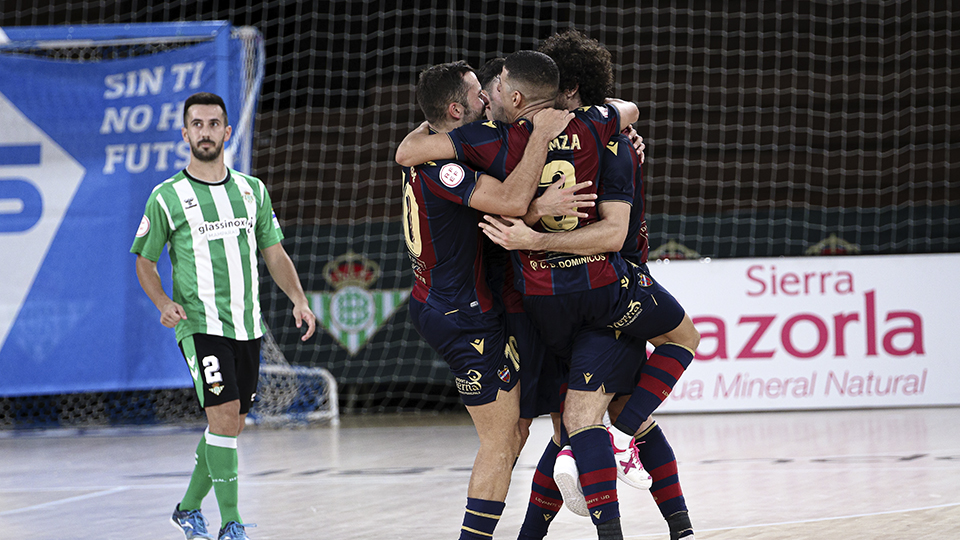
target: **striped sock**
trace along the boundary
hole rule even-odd
[[[200,510],[202,501],[212,488],[213,484],[210,475],[206,459],[206,431],[197,446],[195,456],[195,464],[187,490],[178,507],[182,510]]]
[[[537,466],[533,480],[530,498],[524,520],[520,530],[518,540],[539,540],[546,536],[550,524],[562,505],[562,497],[553,478],[554,467],[557,455],[561,448],[551,438]]]
[[[214,490],[220,511],[222,524],[232,521],[242,523],[238,509],[238,470],[237,437],[206,433],[206,457]]]
[[[668,396],[685,370],[693,360],[694,352],[686,347],[673,343],[666,343],[656,348],[641,368],[640,380],[613,426],[626,433],[635,434],[640,426]]]
[[[493,537],[493,533],[505,507],[505,502],[468,498],[459,540],[487,540]]]
[[[620,517],[616,486],[617,471],[609,436],[604,426],[600,424],[583,428],[570,435],[570,444],[580,473],[579,478],[591,517],[595,526]]]
[[[659,426],[654,422],[652,426],[636,437],[640,460],[645,470],[651,475],[653,481],[650,491],[661,513],[665,519],[678,512],[687,510],[679,481],[676,458],[672,449]]]

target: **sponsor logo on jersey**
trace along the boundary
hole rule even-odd
[[[150,226],[150,221],[148,217],[144,215],[139,225],[136,235],[137,238],[144,237],[149,232]]]
[[[462,182],[465,177],[465,171],[459,164],[453,163],[447,163],[440,169],[439,176],[440,181],[448,188],[453,188],[458,186]]]
[[[249,218],[234,218],[212,222],[205,222],[198,227],[198,233],[209,241],[229,237],[235,237],[239,236],[240,231],[244,230],[248,232],[252,230],[254,225],[253,220]]]
[[[193,208],[198,206],[198,205],[193,197],[189,198],[183,199],[184,209],[188,209]]]
[[[589,384],[594,374],[585,372],[583,375],[584,375],[585,384]]]
[[[504,364],[498,371],[498,377],[505,383],[510,383],[511,378],[511,374],[508,366]]]
[[[455,381],[459,393],[463,395],[479,395],[482,389],[482,385],[479,381],[481,374],[476,370],[469,370],[466,379],[460,377],[456,377]]]
[[[308,292],[307,297],[311,308],[317,317],[320,324],[331,335],[353,356],[363,348],[368,341],[398,309],[406,300],[412,289],[369,290],[379,277],[380,267],[373,261],[350,251],[329,262],[322,271],[325,279],[335,292]]]
[[[470,342],[470,344],[479,354],[483,355],[484,345],[484,339],[483,338],[479,339],[476,339]]]

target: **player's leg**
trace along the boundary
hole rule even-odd
[[[491,537],[503,511],[513,466],[517,457],[520,443],[519,418],[519,388],[515,387],[509,391],[500,391],[495,401],[479,405],[467,406],[480,440],[480,448],[475,459],[467,492],[468,498],[460,539],[487,539]]]
[[[204,340],[212,343],[204,350],[198,347],[199,362],[207,395],[204,409],[208,420],[209,432],[206,437],[206,459],[221,516],[220,539],[241,540],[246,538],[239,509],[238,470],[238,437],[244,426],[244,417],[249,412],[256,390],[259,373],[259,340],[241,342],[221,337],[205,336]]]
[[[619,430],[632,436],[638,432],[642,423],[663,403],[693,359],[696,348],[699,344],[700,336],[688,314],[684,313],[680,322],[673,330],[648,339],[655,348],[641,368],[637,385],[614,424]],[[674,311],[682,309],[679,305],[662,298],[660,304]]]
[[[602,422],[603,414],[612,396],[601,389],[594,391],[586,391],[570,389],[567,393],[564,415],[564,424],[570,435],[570,445],[579,470],[579,479],[591,518],[598,530],[598,539],[623,539],[619,521],[620,514],[616,488],[617,472],[609,436]]]
[[[171,518],[171,522],[182,531],[187,540],[200,539],[213,539],[207,528],[209,523],[201,512],[202,501],[213,487],[206,459],[206,438],[209,428],[201,436],[195,451],[194,468],[186,491],[183,497],[176,507]],[[196,394],[199,405],[203,408],[205,395],[203,377],[199,366],[195,342],[196,336],[187,336],[179,344],[194,382]]]
[[[641,464],[651,477],[652,483],[649,490],[662,515],[667,522],[672,540],[693,538],[694,533],[680,483],[677,462],[673,449],[656,421],[651,416],[642,424],[635,438]],[[627,400],[627,395],[613,401],[609,408],[611,419],[615,421],[620,410]]]

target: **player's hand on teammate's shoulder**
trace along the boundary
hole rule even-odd
[[[540,133],[551,140],[560,134],[574,117],[573,112],[548,107],[537,112],[532,119],[534,127],[534,133]]]
[[[631,125],[624,129],[622,133],[628,137],[636,150],[637,156],[638,154],[640,164],[644,164],[644,153],[645,145],[642,136],[640,136],[632,125]]]

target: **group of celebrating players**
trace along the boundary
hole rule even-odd
[[[512,469],[534,417],[551,413],[555,430],[538,463],[519,540],[541,539],[562,505],[594,521],[600,540],[622,539],[616,479],[651,492],[670,529],[671,540],[694,537],[678,478],[674,452],[651,416],[692,361],[700,336],[687,313],[648,272],[641,169],[644,145],[632,126],[640,117],[636,104],[612,98],[613,74],[610,54],[601,44],[574,30],[547,38],[538,51],[522,51],[489,62],[477,73],[463,61],[432,66],[421,73],[415,95],[426,120],[397,147],[396,160],[402,166],[405,237],[416,278],[410,301],[410,316],[421,335],[447,362],[481,439],[468,488],[460,539],[490,539],[503,512]]]

